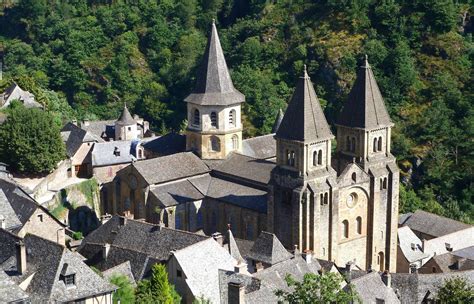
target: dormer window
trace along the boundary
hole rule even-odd
[[[75,285],[75,274],[72,274],[64,276],[64,282],[66,286],[66,287],[70,288],[68,287],[74,287]]]
[[[120,156],[120,151],[118,147],[115,147],[114,150],[113,154],[116,156]]]

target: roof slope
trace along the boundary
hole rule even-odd
[[[217,175],[222,175],[231,176],[248,181],[258,183],[266,187],[270,180],[272,171],[276,165],[274,162],[262,159],[258,159],[248,156],[236,153],[232,153],[229,157],[214,168],[213,172]]]
[[[410,227],[411,230],[435,237],[439,237],[445,235],[472,227],[471,225],[467,224],[457,221],[441,216],[421,210],[418,210],[410,216],[406,218],[404,222],[400,223],[401,225]]]
[[[200,200],[204,198],[204,195],[187,179],[175,182],[167,183],[162,185],[154,186],[150,187],[150,190],[162,204],[166,207],[173,206],[192,201]]]
[[[387,287],[383,282],[379,273],[374,271],[362,276],[352,280],[351,282],[362,301],[362,303],[378,303],[377,299],[378,300],[384,300],[384,303],[400,303],[400,301],[392,288]]]
[[[251,157],[258,159],[267,159],[276,157],[276,142],[273,134],[266,135],[250,138],[242,140],[242,154]]]
[[[136,124],[136,121],[134,120],[127,107],[125,103],[124,106],[122,113],[121,114],[121,115],[117,121],[117,123],[121,124],[122,125],[131,125]]]
[[[272,133],[276,133],[278,130],[280,126],[284,116],[284,114],[281,108],[280,108],[277,116],[275,120],[274,124],[272,128]]]
[[[403,254],[409,263],[421,260],[429,257],[429,254],[423,253],[422,248],[422,242],[414,233],[409,227],[406,226],[398,228],[398,238],[399,246]],[[411,247],[413,243],[414,248]]]
[[[172,132],[165,135],[154,138],[150,140],[143,144],[143,147],[148,150],[161,156],[163,156],[186,151],[186,136]]]
[[[273,265],[286,260],[290,259],[292,256],[284,247],[278,239],[274,234],[268,232],[262,231],[258,238],[256,239],[252,248],[249,253],[248,258],[253,260],[262,262],[268,264]]]
[[[0,303],[28,303],[28,294],[24,291],[12,280],[10,278],[3,270],[0,270]]]
[[[194,90],[185,100],[187,102],[203,105],[228,105],[245,102],[245,98],[244,95],[234,88],[227,66],[222,49],[216,27],[214,21],[213,22],[211,28],[211,33],[209,37],[207,45],[200,68],[198,72],[196,83]]]
[[[275,137],[290,140],[295,140],[304,142],[330,139],[334,137],[330,130],[329,126],[323,112],[311,81],[305,69],[303,77],[300,77],[281,123],[276,133]]]
[[[366,58],[364,66],[361,66],[358,72],[357,77],[344,107],[337,120],[337,124],[350,127],[363,128],[371,129],[383,126],[391,126],[392,124],[384,103],[381,93],[377,84],[372,70]]]

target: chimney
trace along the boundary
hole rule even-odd
[[[385,285],[390,288],[391,286],[391,276],[388,270],[385,270],[382,275],[382,280]]]
[[[244,304],[245,302],[245,287],[243,283],[240,280],[236,279],[232,279],[228,284],[228,304]]]
[[[348,262],[347,262],[345,267],[346,275],[346,279],[348,283],[350,283],[352,279],[352,273],[351,273],[353,269],[353,263],[354,262],[350,261]]]
[[[237,264],[237,265],[234,266],[234,272],[237,273],[243,273],[247,272],[245,271],[247,267],[247,264],[239,260]]]
[[[3,215],[0,215],[0,225],[1,229],[6,229],[6,221]]]
[[[103,259],[106,260],[110,249],[110,244],[106,243],[103,246],[102,253]]]
[[[422,239],[422,251],[425,252],[426,248],[426,239]]]
[[[78,122],[77,124],[77,120],[72,120],[71,122],[72,124],[77,126]]]
[[[116,156],[120,156],[120,151],[118,147],[115,147],[114,150],[113,154]]]
[[[308,265],[309,264],[312,262],[312,251],[308,249],[304,251],[303,257]]]
[[[259,272],[263,270],[264,268],[263,263],[261,262],[256,262],[255,266],[256,272]]]
[[[89,126],[89,120],[85,119],[84,121],[83,119],[82,126]]]
[[[212,234],[213,239],[219,244],[223,247],[224,239],[223,235],[219,232],[216,232]]]
[[[125,226],[127,223],[127,218],[126,216],[122,216],[121,218],[120,216],[120,226]]]
[[[27,263],[26,248],[23,240],[20,240],[16,245],[16,256],[17,270],[20,274],[24,274],[26,271],[27,267]]]
[[[101,224],[104,224],[109,221],[112,217],[112,215],[107,213],[101,216]]]
[[[453,250],[453,248],[451,244],[449,243],[445,243],[446,250],[449,252],[452,252]]]
[[[294,246],[295,250],[294,248],[294,255],[296,256],[300,254],[298,247],[298,246],[296,243]]]

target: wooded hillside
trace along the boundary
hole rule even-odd
[[[13,79],[38,95],[39,99],[62,118],[116,118],[124,102],[135,112],[149,120],[157,131],[179,130],[185,117],[185,98],[193,88],[195,71],[205,47],[206,37],[212,18],[216,19],[222,43],[235,85],[248,98],[244,108],[245,137],[268,133],[279,108],[284,108],[305,63],[329,120],[333,122],[346,98],[364,54],[368,55],[391,115],[396,125],[393,135],[392,151],[397,157],[403,173],[403,186],[400,193],[402,213],[420,208],[469,222],[474,222],[473,188],[474,126],[474,44],[472,39],[474,7],[472,1],[434,0],[328,0],[324,1],[296,0],[217,0],[109,1],[81,0],[59,1],[35,0],[3,1],[3,10],[0,16],[0,41],[3,45],[4,59],[4,86]]]

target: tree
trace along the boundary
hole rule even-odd
[[[439,289],[437,295],[437,300],[441,303],[474,303],[474,285],[470,282],[469,282],[464,278],[458,277],[453,278],[445,280],[443,285]]]
[[[296,281],[291,275],[287,275],[285,279],[288,286],[292,291],[277,290],[275,293],[278,297],[280,302],[307,304],[318,303],[347,303],[360,302],[359,297],[353,289],[352,285],[348,285],[343,289],[340,287],[343,280],[341,276],[334,273],[328,272],[320,275],[309,273],[305,274],[302,282]]]
[[[132,304],[135,302],[135,293],[134,288],[129,280],[126,276],[122,275],[113,275],[110,280],[110,282],[118,287],[118,290],[114,293],[113,298],[113,303]]]
[[[152,275],[150,280],[144,280],[140,281],[137,287],[136,294],[136,299],[138,303],[160,303],[167,304],[180,303],[181,297],[177,293],[174,288],[174,286],[169,283],[168,279],[168,275],[165,266],[161,264],[155,264],[152,268]]]
[[[58,125],[54,123],[54,119],[52,115],[39,109],[27,109],[21,103],[15,102],[7,112],[8,116],[6,122],[0,126],[0,160],[8,164],[15,170],[25,173],[47,173],[54,169],[60,160],[64,159],[65,155],[65,147],[60,135],[60,130]]]

